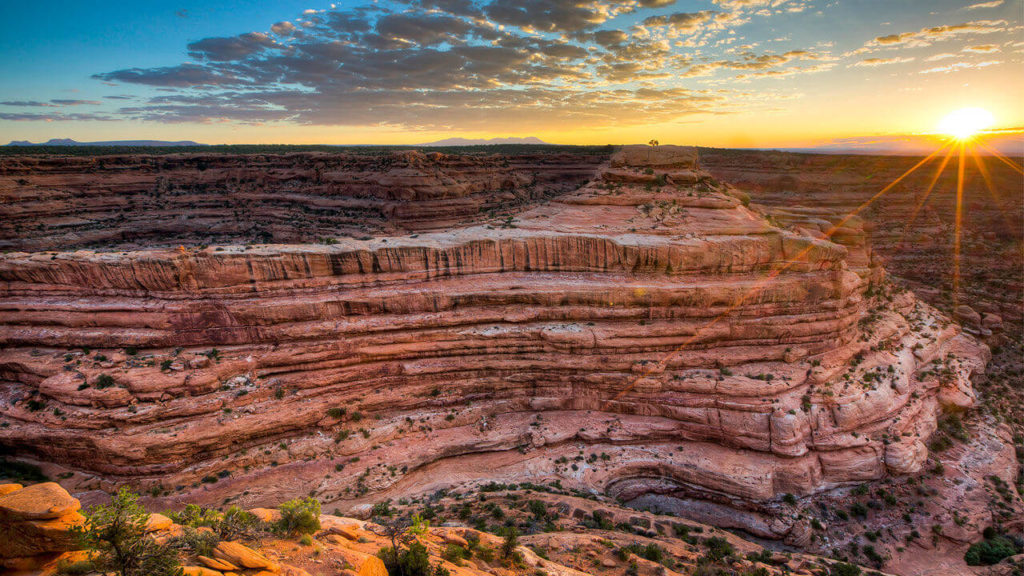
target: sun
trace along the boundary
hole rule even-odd
[[[938,132],[950,136],[958,140],[969,140],[980,132],[990,127],[994,122],[994,117],[990,112],[982,108],[974,107],[966,107],[951,112],[938,123]]]

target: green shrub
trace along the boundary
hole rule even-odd
[[[182,572],[175,547],[158,545],[146,532],[146,525],[149,514],[138,502],[138,496],[123,487],[112,499],[110,504],[95,507],[85,512],[85,522],[80,526],[74,527],[72,531],[83,548],[94,553],[95,567],[102,572],[113,572],[121,576],[179,576]]]
[[[1011,540],[1001,535],[997,535],[992,538],[981,541],[971,545],[965,554],[964,559],[969,566],[992,565],[997,563],[1007,557],[1012,556],[1018,553],[1017,547]]]
[[[107,374],[101,374],[96,377],[94,385],[98,389],[103,389],[111,387],[115,384],[113,377]]]
[[[713,561],[719,561],[730,555],[734,554],[735,550],[733,546],[724,538],[716,537],[705,538],[704,543],[708,550],[706,557]]]
[[[466,548],[457,544],[448,544],[442,552],[441,557],[445,560],[457,566],[463,566],[463,560],[471,558],[472,553]]]
[[[384,563],[389,576],[446,576],[450,573],[439,563],[431,568],[429,555],[425,546],[417,541],[413,541],[407,549],[402,549],[397,554],[392,547],[386,547],[379,550],[378,555]]]
[[[199,530],[190,526],[185,526],[182,535],[175,538],[171,543],[173,547],[178,548],[194,555],[212,556],[214,548],[220,543],[220,539],[216,533],[205,530]]]
[[[282,515],[276,526],[279,531],[286,534],[310,534],[320,530],[319,516],[321,511],[320,504],[316,499],[310,497],[305,499],[294,499],[281,504],[278,508]]]
[[[861,576],[861,570],[859,566],[843,562],[838,562],[831,565],[829,571],[830,576]]]
[[[501,557],[508,560],[514,560],[518,554],[517,549],[519,544],[518,537],[518,531],[515,526],[511,526],[507,531],[503,540],[501,548]]]
[[[255,537],[261,530],[262,526],[262,522],[252,513],[236,506],[230,506],[223,514],[213,528],[221,539],[226,540],[235,540],[241,537]]]
[[[66,560],[59,560],[56,569],[55,576],[79,576],[89,574],[96,572],[97,568],[93,562],[88,560],[73,562],[69,562]]]

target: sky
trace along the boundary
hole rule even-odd
[[[560,145],[647,142],[733,147],[803,147],[879,141],[933,132],[945,113],[967,106],[984,108],[993,114],[997,128],[1017,132],[1024,122],[1024,0],[624,0],[361,0],[347,3],[151,0],[144,2],[2,2],[0,16],[9,24],[0,40],[0,139],[40,141],[64,137],[84,141],[131,139],[193,140],[206,143],[409,144],[447,138],[536,137]]]

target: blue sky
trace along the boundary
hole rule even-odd
[[[388,0],[379,2],[146,2],[135,5],[107,2],[3,3],[0,14],[10,25],[0,40],[0,138],[37,140],[60,136],[88,140],[127,138],[193,139],[210,142],[416,142],[440,136],[539,135],[553,142],[630,142],[657,131],[660,140],[714,145],[811,143],[832,138],[928,131],[948,109],[975,104],[991,109],[1002,127],[1024,126],[1021,105],[1024,1],[814,0]]]

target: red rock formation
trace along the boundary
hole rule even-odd
[[[940,175],[937,169],[944,164],[942,155],[909,174],[883,194],[871,199],[919,162],[920,158],[892,156],[849,156],[727,150],[701,150],[702,165],[715,176],[753,193],[756,203],[770,210],[780,223],[800,225],[812,229],[863,206],[861,217],[870,223],[868,231],[872,245],[882,258],[886,269],[920,297],[951,315],[956,307],[952,298],[957,177],[957,159],[954,154]],[[1024,251],[1020,250],[1024,234],[1024,182],[1019,173],[993,157],[966,160],[962,206],[962,246],[960,292],[955,302],[966,308],[959,318],[972,333],[989,336],[993,328],[999,333],[1003,319],[1011,319],[1015,326],[1006,334],[1019,338],[1024,320]]]
[[[73,247],[108,248],[170,246],[220,242],[319,242],[322,238],[442,229],[577,187],[594,176],[596,166],[606,158],[583,150],[579,154],[561,153],[509,156],[456,156],[410,151],[381,155],[302,153],[283,155],[201,155],[66,157],[0,157],[0,249],[37,250],[66,250]]]
[[[696,169],[692,149],[626,149],[601,176],[580,189],[525,208],[514,217],[436,232],[314,245],[211,246],[200,249],[12,253],[0,256],[0,412],[10,425],[0,429],[0,445],[22,456],[63,464],[84,487],[93,477],[144,484],[170,497],[169,487],[207,478],[181,497],[209,503],[251,488],[245,504],[258,505],[313,491],[330,506],[356,508],[369,498],[420,492],[463,481],[554,478],[631,500],[653,493],[671,497],[690,514],[712,518],[727,508],[753,533],[799,542],[808,536],[787,520],[770,521],[765,505],[785,493],[808,494],[841,484],[920,470],[940,405],[969,406],[974,398],[968,377],[983,367],[987,352],[945,317],[885,281],[857,226],[837,231],[832,242],[816,231],[780,229],[746,205],[746,195]],[[584,448],[609,455],[601,466],[564,464]],[[437,157],[442,167],[461,161]]]

